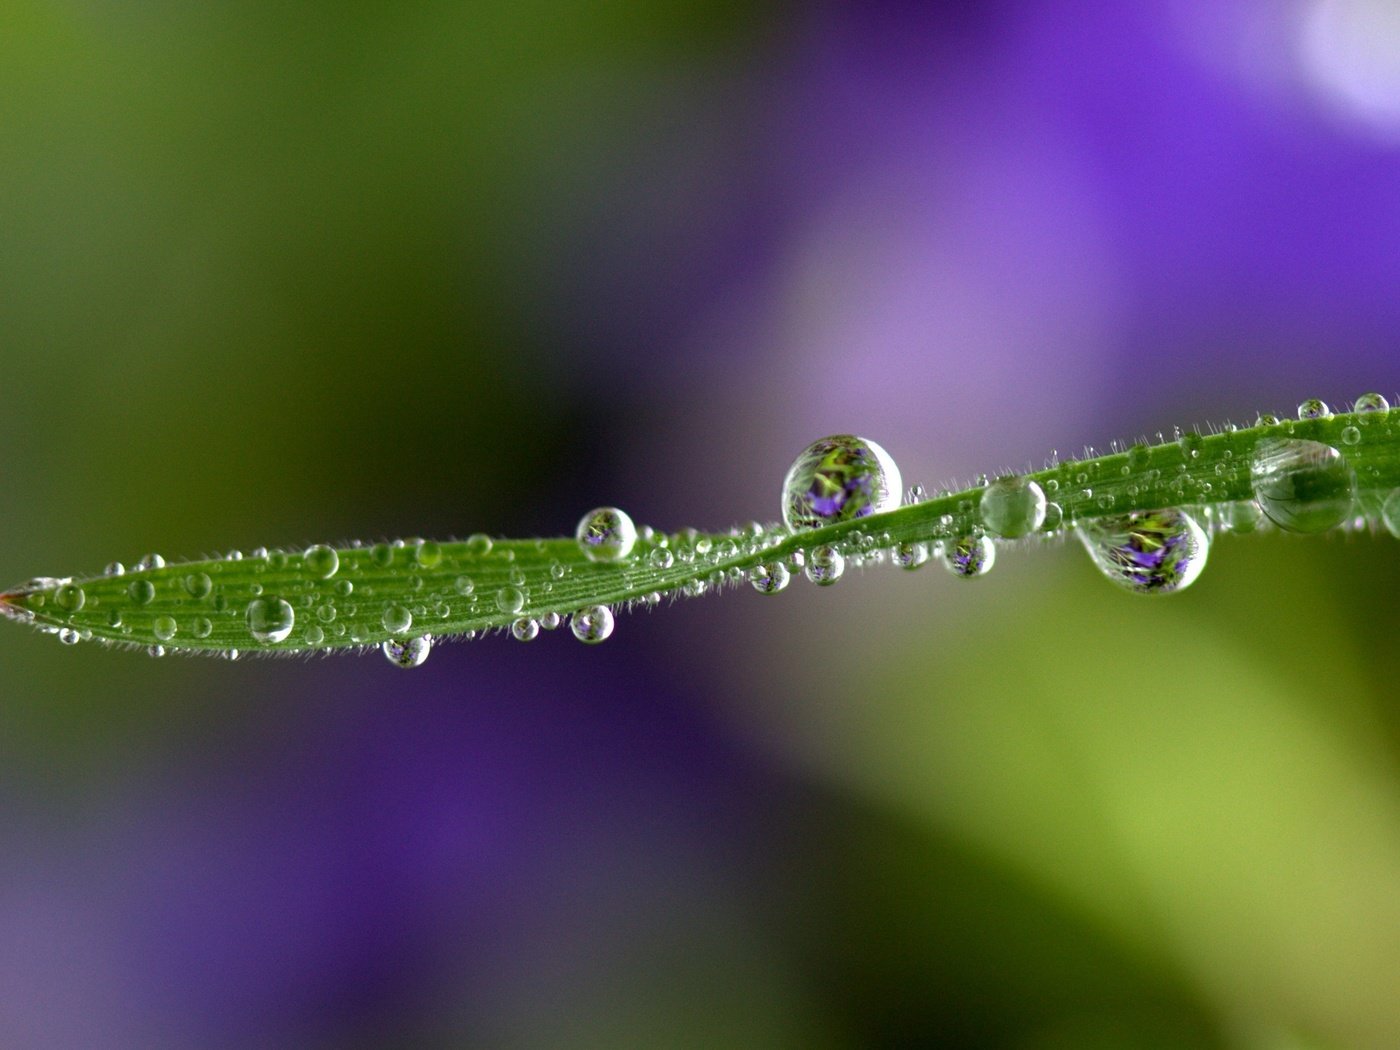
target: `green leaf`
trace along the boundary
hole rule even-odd
[[[1024,531],[1025,483],[967,487],[877,513],[799,531],[758,523],[721,532],[660,533],[644,527],[630,555],[618,561],[593,561],[574,538],[420,541],[269,552],[169,564],[149,559],[133,570],[71,578],[40,578],[0,595],[0,612],[71,642],[85,640],[162,651],[290,653],[361,647],[427,636],[440,640],[510,627],[527,636],[539,625],[598,606],[619,610],[672,595],[695,595],[743,585],[756,575],[773,590],[804,561],[812,574],[836,558],[857,566],[893,562],[916,566],[928,550],[967,569],[978,557],[974,539],[996,526],[1001,544]],[[1189,544],[1217,527],[1247,531],[1261,520],[1253,500],[1258,494],[1278,524],[1299,532],[1383,522],[1400,533],[1400,413],[1363,398],[1364,411],[1280,422],[1265,416],[1253,427],[1159,439],[1105,455],[1061,462],[1023,477],[1043,490],[1051,513],[1035,534],[1014,542],[1031,543],[1077,530],[1106,574],[1138,590],[1172,590],[1191,583],[1194,571],[1140,575],[1179,541]],[[597,615],[579,622],[579,634],[606,635]],[[1184,531],[1180,511],[1205,529]]]

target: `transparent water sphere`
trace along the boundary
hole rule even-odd
[[[1390,535],[1400,539],[1400,487],[1388,493],[1381,507],[1381,517],[1382,523]]]
[[[875,442],[853,435],[836,435],[816,441],[800,454],[787,472],[782,488],[782,512],[784,523],[791,529],[814,528],[897,508],[901,503],[902,482],[899,470],[893,458]]]
[[[613,507],[599,507],[587,513],[580,519],[576,531],[576,539],[584,554],[591,560],[597,562],[612,562],[624,560],[630,555],[637,541],[637,529],[630,516],[623,510]]]
[[[393,639],[383,642],[380,649],[390,663],[401,668],[411,668],[421,666],[426,660],[431,652],[432,642],[431,636],[425,635],[406,639]]]
[[[339,568],[339,556],[335,549],[327,545],[317,544],[307,548],[304,553],[304,562],[309,574],[318,579],[328,579],[334,576]]]
[[[981,521],[990,532],[1008,539],[1027,535],[1040,529],[1046,519],[1047,497],[1039,484],[1025,477],[1011,476],[999,478],[984,490],[980,502]]]
[[[810,581],[820,586],[829,586],[839,581],[845,570],[846,560],[842,553],[833,546],[823,545],[813,550],[804,567],[804,573]]]
[[[511,628],[512,635],[516,640],[524,642],[532,641],[538,636],[540,629],[538,621],[528,617],[522,617],[513,622]]]
[[[996,556],[996,547],[991,539],[983,535],[967,535],[945,544],[942,553],[942,559],[946,568],[959,578],[970,579],[984,575],[990,571],[994,565]]]
[[[1148,594],[1170,593],[1184,589],[1194,582],[1206,564],[1209,551],[1209,537],[1195,518],[1180,509],[1168,508],[1082,522],[1078,528],[1080,538],[1096,566],[1109,580],[1133,593]]]
[[[287,601],[276,597],[258,597],[249,603],[246,610],[245,617],[249,631],[255,640],[263,644],[275,644],[284,641],[291,633],[295,625],[295,611]]]
[[[610,608],[604,605],[593,605],[579,611],[571,617],[570,628],[575,638],[587,644],[597,644],[607,639],[614,632],[615,618]]]
[[[413,624],[413,613],[403,605],[392,604],[385,608],[381,617],[381,622],[385,630],[396,634],[407,631]]]
[[[1354,410],[1359,413],[1377,413],[1384,414],[1389,412],[1390,404],[1384,396],[1378,393],[1366,393],[1356,399]]]
[[[1319,442],[1296,439],[1274,439],[1261,442],[1256,448],[1251,463],[1251,481],[1255,499],[1264,513],[1282,529],[1299,533],[1318,533],[1339,525],[1352,515],[1356,494],[1356,476],[1343,455],[1334,447]]]
[[[761,594],[769,595],[781,592],[789,585],[790,575],[788,568],[780,562],[773,562],[759,565],[750,570],[748,578],[753,588]]]

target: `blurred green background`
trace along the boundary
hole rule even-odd
[[[563,535],[587,507],[611,502],[664,529],[776,518],[782,472],[809,440],[834,431],[866,433],[929,488],[1119,439],[1399,387],[1400,31],[1388,5],[1360,0],[1271,3],[736,4],[714,0],[367,5],[7,0],[0,14],[1,581],[96,571],[109,561],[400,535]],[[13,626],[0,633],[0,1042],[7,1046],[814,1046],[1384,1048],[1400,1045],[1400,771],[1395,540],[1361,536],[1220,538],[1202,580],[1180,597],[1142,600],[1113,590],[1073,545],[1004,552],[990,577],[965,586],[935,568],[690,602],[627,618],[597,651],[562,637],[443,646],[410,675],[373,656],[230,664],[61,647]]]

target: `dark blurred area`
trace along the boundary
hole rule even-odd
[[[740,4],[722,0],[306,5],[8,0],[0,17],[0,582],[96,571],[109,560],[404,535],[564,535],[586,508],[609,502],[662,529],[776,519],[782,473],[807,442],[832,432],[867,434],[929,489],[1138,436],[1400,388],[1400,12],[1390,0]],[[556,634],[440,646],[422,669],[404,674],[376,655],[229,663],[63,647],[12,626],[0,631],[0,1047],[627,1047],[1390,1048],[1400,1045],[1400,778],[1395,540],[1366,536],[1219,538],[1202,579],[1184,595],[1150,600],[1114,591],[1072,544],[1004,552],[993,574],[968,586],[934,567],[676,604],[626,618],[598,649]]]

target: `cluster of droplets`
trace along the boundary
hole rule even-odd
[[[1314,398],[1300,403],[1294,420],[1261,414],[1253,444],[1236,441],[1205,460],[1206,438],[1192,431],[1112,450],[1119,456],[1058,460],[1036,476],[983,477],[964,494],[937,493],[944,513],[925,518],[920,537],[880,530],[877,514],[927,503],[931,497],[919,484],[903,490],[899,467],[881,445],[851,434],[823,438],[802,451],[784,477],[778,525],[749,524],[715,536],[688,529],[670,535],[642,526],[617,507],[597,507],[580,518],[574,543],[594,572],[612,573],[633,596],[621,604],[655,606],[666,592],[694,597],[746,582],[761,595],[781,594],[798,574],[823,587],[834,585],[854,567],[887,563],[910,571],[937,560],[955,577],[972,580],[991,571],[1001,543],[1073,532],[1103,576],[1132,593],[1169,593],[1189,587],[1205,567],[1212,531],[1246,533],[1267,527],[1307,534],[1376,521],[1400,537],[1400,489],[1379,492],[1347,459],[1376,426],[1395,427],[1386,398],[1369,393],[1356,400],[1353,419],[1339,429],[1329,405]],[[229,617],[240,618],[248,650],[377,644],[396,667],[420,666],[431,650],[435,624],[454,615],[508,622],[512,636],[527,642],[566,623],[576,639],[594,645],[614,633],[615,609],[596,603],[571,612],[549,608],[556,584],[565,587],[579,561],[554,559],[545,571],[517,567],[513,548],[478,533],[463,544],[472,559],[501,559],[482,588],[472,576],[442,568],[444,549],[432,541],[398,541],[340,551],[318,543],[298,553],[255,551],[192,567],[174,582],[151,577],[166,564],[157,554],[144,557],[130,569],[113,562],[105,577],[120,578],[125,601],[106,616],[109,631],[130,634],[143,609],[156,654],[187,639],[204,642]],[[73,581],[35,580],[33,602],[24,610],[0,604],[7,616],[30,616],[46,597],[66,617],[98,604]],[[242,562],[239,593],[219,585],[220,570]],[[64,626],[54,631],[66,645],[91,637],[93,631]],[[801,544],[801,533],[841,525],[825,543]],[[1141,507],[1148,493],[1166,497],[1159,509],[1115,513],[1115,507]],[[247,584],[249,561],[255,571],[295,569],[293,584],[284,570]]]

